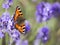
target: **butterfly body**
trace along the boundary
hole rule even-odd
[[[25,18],[24,18],[21,10],[19,6],[17,6],[16,9],[13,19],[14,19],[15,25],[14,25],[17,30],[19,30],[19,32],[24,33],[25,33],[25,25],[24,21],[25,23]]]

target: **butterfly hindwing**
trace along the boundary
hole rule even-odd
[[[26,26],[22,25],[15,24],[16,29],[20,30],[19,31],[19,32],[24,33],[25,33],[25,27]]]

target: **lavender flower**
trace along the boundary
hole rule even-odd
[[[5,0],[5,1],[2,5],[3,8],[8,9],[12,4],[13,0]]]
[[[0,32],[0,38],[3,38],[4,36],[4,34],[1,30]]]
[[[25,24],[25,29],[26,27],[25,32],[25,33],[29,32],[31,28],[29,23],[26,19]]]
[[[2,22],[7,21],[9,21],[10,17],[10,13],[8,12],[4,12],[2,15],[1,20],[2,18]]]
[[[3,13],[1,19],[3,24],[3,28],[7,28],[8,22],[10,18],[10,14],[8,12],[4,12],[6,13]]]
[[[6,0],[8,1],[8,5],[11,6],[13,4],[13,0]]]
[[[10,3],[12,3],[14,1],[12,0],[6,0]]]
[[[40,45],[41,40],[39,39],[35,39],[34,41],[34,45]]]
[[[14,29],[14,30],[10,32],[11,31],[8,32],[11,38],[15,41],[19,40],[20,38],[20,32],[18,30]]]
[[[8,22],[7,29],[11,31],[15,29],[13,20],[11,18]]]
[[[20,35],[18,31],[14,28],[13,21],[12,21],[9,13],[8,12],[4,12],[6,13],[3,13],[0,21],[3,27],[4,32],[6,29],[6,33],[7,31],[10,36],[11,37],[15,40],[18,40],[20,37]],[[2,21],[1,22],[1,20],[2,20]],[[12,30],[13,30],[13,31],[12,32]]]
[[[52,5],[52,9],[51,7],[52,15],[54,15],[56,17],[60,15],[60,3],[56,2],[53,4]]]
[[[43,22],[49,20],[51,17],[50,12],[51,14],[50,8],[51,10],[51,4],[49,3],[41,2],[41,3],[37,5],[36,12],[36,21],[39,22]]]
[[[23,40],[19,39],[21,40],[17,40],[15,45],[21,45],[21,41]]]
[[[20,39],[20,33],[14,26],[14,21],[11,19],[9,19],[7,27],[7,31],[6,31],[13,40],[14,41],[16,41]]]
[[[40,28],[38,31],[38,33],[36,39],[41,39],[43,43],[44,42],[47,42],[49,38],[49,28],[47,27],[42,27],[44,28]]]
[[[52,4],[44,2],[41,2],[41,3],[37,5],[36,12],[36,21],[40,23],[41,22],[47,21],[48,20],[52,17],[60,17],[60,3],[56,2]]]
[[[8,9],[9,7],[9,5],[8,4],[4,4],[3,2],[2,7]]]
[[[28,45],[28,40],[24,40],[23,42],[22,40],[22,45]]]

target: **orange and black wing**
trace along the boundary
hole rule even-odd
[[[15,24],[16,29],[20,30],[19,31],[19,32],[24,33],[25,33],[25,24],[20,24],[22,25]]]
[[[14,22],[16,22],[15,25],[14,25],[17,30],[19,30],[19,32],[24,33],[25,33],[25,23],[24,25],[25,18],[24,18],[21,10],[19,6],[17,6],[16,9],[15,13],[13,19],[14,17]]]
[[[23,17],[22,11],[21,10],[19,6],[17,6],[16,9],[15,13],[13,19],[14,17],[14,21],[15,21],[19,18],[17,17]]]

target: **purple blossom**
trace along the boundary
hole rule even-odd
[[[3,38],[4,37],[4,33],[7,31],[3,28],[3,24],[0,24],[0,38]]]
[[[42,30],[43,33],[47,35],[49,33],[49,29],[47,27],[43,27]]]
[[[6,0],[8,1],[8,5],[11,6],[13,4],[13,0]]]
[[[18,30],[14,29],[13,31],[9,31],[8,33],[13,40],[16,41],[20,39],[20,32]]]
[[[15,45],[21,45],[21,41],[23,40],[17,40]]]
[[[16,29],[14,27],[14,23],[12,19],[11,18],[8,22],[7,29],[10,30]]]
[[[14,0],[5,0],[5,1],[2,5],[3,8],[7,9],[12,5],[13,1]]]
[[[52,9],[51,7],[52,15],[54,15],[56,17],[60,15],[60,3],[56,2],[53,4],[52,5]]]
[[[25,33],[29,32],[31,28],[29,23],[26,19],[25,24],[25,29],[26,27],[25,32]]]
[[[38,4],[36,10],[36,21],[39,22],[43,22],[49,20],[51,17],[50,12],[51,14],[50,8],[51,10],[51,4],[50,3],[42,2]]]
[[[49,38],[49,28],[48,27],[45,27],[38,29],[38,35],[37,33],[36,39],[41,39],[43,43],[44,42],[47,42]]]
[[[43,36],[42,40],[41,38],[42,42],[46,43],[47,42],[49,38],[48,35],[47,36]]]
[[[10,3],[12,3],[14,1],[12,0],[6,0]]]
[[[6,29],[8,24],[8,22],[3,22],[3,28]]]
[[[3,24],[3,28],[7,28],[8,22],[10,18],[10,14],[8,12],[4,12],[2,15],[1,19]]]
[[[1,20],[2,18],[2,22],[9,21],[10,17],[10,13],[8,12],[4,12],[2,15]]]
[[[1,30],[0,32],[0,38],[3,38],[4,36],[4,34]]]
[[[9,7],[9,5],[4,3],[2,5],[3,8],[8,9]]]
[[[34,45],[40,45],[41,40],[39,39],[35,39],[34,41]]]
[[[22,43],[22,45],[28,45],[28,40],[23,40]]]
[[[13,40],[17,40],[20,39],[20,33],[19,35],[20,32],[14,28],[13,21],[11,18],[9,13],[7,12],[6,12],[2,14],[0,22],[2,22],[1,23],[0,27],[2,24],[3,28],[4,31],[6,30],[6,31],[10,36],[10,38],[11,36]],[[1,21],[1,20],[2,20],[3,21]],[[13,31],[12,32],[12,30],[13,30]],[[3,32],[3,33],[4,33],[4,32]]]
[[[52,17],[60,17],[60,3],[56,2],[51,4],[52,3],[42,2],[38,4],[36,10],[36,20],[38,23],[47,21],[48,20]]]

